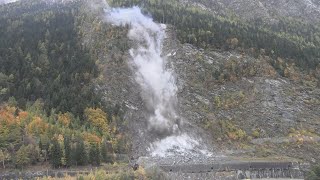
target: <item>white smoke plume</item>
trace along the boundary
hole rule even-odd
[[[130,49],[130,53],[132,60],[132,68],[135,73],[136,80],[140,85],[142,90],[141,94],[146,104],[147,108],[150,113],[150,117],[148,121],[149,129],[153,132],[157,133],[158,140],[150,144],[148,150],[151,156],[163,157],[179,155],[186,156],[198,149],[201,154],[209,154],[199,149],[200,143],[182,131],[178,113],[176,113],[177,95],[177,87],[175,83],[175,79],[171,70],[166,67],[166,58],[162,57],[162,45],[165,35],[165,25],[155,23],[152,18],[145,16],[137,6],[132,8],[119,8],[106,10],[106,21],[117,26],[128,26],[129,28],[128,37],[135,43],[134,47]]]
[[[178,117],[175,111],[176,97],[177,88],[175,84],[175,80],[171,71],[166,68],[166,61],[161,55],[162,42],[165,35],[164,28],[165,30],[165,25],[156,24],[153,19],[142,14],[141,10],[137,7],[130,8],[112,9],[107,12],[107,21],[117,26],[122,26],[129,25],[130,29],[128,35],[130,39],[137,43],[135,48],[130,49],[130,54],[133,60],[133,68],[136,69],[136,80],[140,85],[142,89],[142,93],[141,94],[146,103],[146,105],[151,114],[149,121],[149,128],[155,132],[164,135],[168,135],[178,131]]]

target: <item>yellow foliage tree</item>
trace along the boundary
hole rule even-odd
[[[95,108],[86,108],[84,112],[86,118],[90,123],[93,126],[97,128],[102,131],[103,134],[109,134],[109,129],[107,121],[107,114],[102,110],[98,108],[94,109]]]
[[[12,107],[4,106],[6,107],[0,107],[0,123],[5,125],[8,126],[16,124],[20,123],[19,122],[17,118],[16,118],[14,114],[16,110],[16,108]]]
[[[86,142],[93,143],[101,143],[101,138],[96,135],[93,135],[95,134],[85,132],[84,134],[83,132],[83,137]]]
[[[58,117],[58,122],[64,126],[68,127],[70,125],[71,119],[71,114],[69,113],[62,113],[64,114],[59,114]]]
[[[19,119],[20,123],[22,123],[27,119],[29,115],[28,112],[24,111],[20,111],[17,118]]]
[[[45,122],[39,117],[34,117],[31,123],[29,125],[28,123],[27,130],[28,134],[34,134],[32,135],[39,134],[45,134],[47,129],[49,128],[49,125]]]

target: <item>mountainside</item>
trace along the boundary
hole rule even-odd
[[[240,178],[240,171],[251,171],[239,179],[259,177],[260,169],[268,169],[261,177],[303,177],[304,163],[317,164],[320,160],[320,69],[320,3],[315,0],[261,0],[257,1],[237,0],[155,0],[93,0],[57,1],[27,0],[9,3],[0,1],[0,35],[0,159],[3,163],[0,173],[8,168],[23,168],[30,165],[50,165],[54,168],[88,165],[100,166],[100,162],[110,163],[125,155],[136,170],[138,164],[148,169],[160,167],[168,179],[182,179],[186,177],[215,179],[217,174],[205,174],[201,168],[214,172],[216,163],[229,163],[233,173],[229,179]],[[269,176],[269,170],[282,170]],[[143,174],[140,169],[134,173],[134,177]],[[218,175],[222,180],[229,175]],[[247,165],[254,161],[259,165]]]
[[[287,156],[314,162],[318,161],[316,155],[319,151],[319,126],[319,100],[318,77],[317,72],[312,70],[314,66],[300,64],[301,55],[286,58],[287,53],[278,49],[282,48],[286,51],[294,47],[283,47],[284,43],[271,45],[279,54],[269,53],[267,49],[271,50],[267,38],[263,38],[259,41],[247,42],[250,26],[255,31],[260,25],[240,25],[243,21],[230,20],[231,25],[227,27],[229,20],[219,16],[204,15],[194,7],[179,8],[178,4],[172,3],[142,1],[112,1],[117,5],[131,5],[137,3],[144,7],[160,22],[168,22],[174,26],[167,26],[167,37],[164,42],[163,55],[168,61],[167,67],[176,74],[178,90],[178,107],[180,116],[190,123],[185,129],[191,128],[187,134],[201,134],[202,140],[208,144],[210,150],[217,154],[231,148],[229,156],[258,157],[283,157]],[[148,112],[142,113],[146,107],[139,95],[139,87],[134,85],[135,81],[130,73],[123,73],[118,80],[119,74],[112,77],[116,79],[119,90],[123,89],[125,93],[113,90],[111,84],[105,82],[106,90],[106,97],[114,102],[123,102],[129,108],[127,117],[133,139],[133,151],[140,156],[146,153],[146,147],[157,138],[152,132],[148,132],[147,125],[142,121]],[[289,34],[300,34],[300,38],[306,38],[310,32],[303,34],[298,33],[301,29],[290,28],[285,31]],[[212,27],[212,34],[205,34],[203,40],[201,30],[207,26]],[[271,30],[258,32],[257,38],[269,34],[277,32]],[[199,23],[197,16],[216,18],[208,23],[201,24],[205,19],[201,17]],[[109,75],[116,74],[111,70],[116,67],[110,67],[107,71]],[[282,40],[287,36],[277,36],[273,36]],[[214,22],[219,28],[209,25]],[[210,44],[214,44],[215,49],[209,48]],[[256,49],[260,47],[266,47],[266,49]],[[213,147],[208,141],[213,141]],[[314,30],[315,35],[320,31]],[[246,42],[250,48],[246,49]],[[242,33],[233,33],[238,30]],[[206,42],[202,46],[202,40]],[[253,45],[258,42],[262,44]],[[293,46],[299,45],[295,42]],[[294,40],[288,37],[289,41]],[[208,138],[208,134],[213,136]],[[316,60],[315,64],[320,63]],[[210,42],[211,38],[215,39]]]
[[[278,22],[279,19],[284,18],[293,18],[296,20],[304,21],[314,25],[319,23],[320,10],[320,6],[319,1],[315,0],[294,0],[290,1],[286,0],[259,0],[255,1],[245,0],[214,0],[210,1],[204,0],[187,0],[179,2],[186,3],[198,6],[206,10],[209,10],[219,14],[224,14],[229,13],[242,19],[248,21],[260,19],[266,23],[271,24]]]

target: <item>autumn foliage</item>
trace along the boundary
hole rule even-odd
[[[63,126],[68,127],[70,125],[71,119],[71,114],[69,113],[62,113],[64,114],[60,113],[58,116],[58,120],[60,124],[65,125]]]
[[[116,126],[117,116],[110,114],[112,121],[108,124],[107,114],[101,108],[86,108],[84,114],[85,118],[84,122],[79,121],[72,113],[68,112],[62,113],[63,112],[55,113],[54,111],[49,115],[44,112],[41,101],[37,101],[23,110],[17,107],[4,104],[0,106],[0,151],[5,152],[2,159],[3,167],[12,167],[14,166],[22,168],[31,164],[47,161],[51,163],[54,168],[65,167],[76,165],[85,165],[93,162],[89,157],[99,158],[103,156],[102,162],[111,162],[108,154],[116,152],[121,154],[120,150],[125,150],[126,145],[125,140],[125,136],[118,134]],[[107,150],[106,144],[112,145]],[[95,165],[100,164],[95,162]]]
[[[84,134],[83,132],[83,137],[86,142],[92,143],[96,143],[100,144],[102,140],[101,137],[98,136],[94,134],[85,132]]]
[[[48,128],[49,128],[49,124],[45,122],[39,117],[34,117],[31,123],[29,125],[28,123],[27,130],[28,134],[37,134],[37,135],[41,134],[45,134]]]
[[[109,132],[109,128],[107,122],[107,116],[105,112],[98,108],[94,109],[95,108],[86,108],[84,112],[85,115],[89,123],[93,126],[100,130],[102,134],[108,134]]]
[[[16,108],[12,107],[4,106],[5,107],[0,107],[0,123],[5,126],[15,125],[16,124],[20,124],[20,119],[15,116],[14,113],[15,115]]]

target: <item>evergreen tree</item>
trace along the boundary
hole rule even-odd
[[[42,156],[44,159],[44,161],[47,161],[48,157],[49,148],[50,146],[49,139],[47,135],[41,135],[40,138],[39,145],[40,151],[42,155]]]
[[[101,149],[101,160],[104,162],[108,162],[107,149],[105,142],[103,141],[100,147]]]
[[[66,166],[69,167],[72,165],[72,151],[70,143],[70,139],[69,137],[65,137],[64,140],[65,156],[66,162]]]
[[[41,137],[38,144],[40,151],[44,150],[42,149],[43,147],[43,143],[42,145]]]
[[[39,160],[40,156],[40,152],[41,152],[38,146],[32,145],[34,144],[29,144],[27,147],[29,155],[30,162],[33,164],[36,164]]]
[[[60,167],[61,163],[62,154],[63,154],[61,150],[60,146],[57,140],[53,140],[51,149],[50,154],[50,162],[53,168],[57,168]]]
[[[95,144],[95,157],[96,165],[99,166],[101,162],[101,158],[100,149],[98,144]]]
[[[77,143],[76,148],[74,154],[74,160],[76,161],[76,165],[86,165],[88,161],[88,159],[87,154],[85,149],[85,145],[83,141],[84,140],[79,140],[81,141]]]
[[[94,146],[96,145],[92,144],[90,145],[89,154],[89,161],[91,165],[94,165],[95,163],[95,155],[96,157],[95,147]]]
[[[95,144],[91,144],[90,149],[89,155],[90,159],[89,160],[92,165],[96,165],[99,166],[101,161],[100,154],[100,150],[98,145],[96,144],[98,143],[93,143]]]

